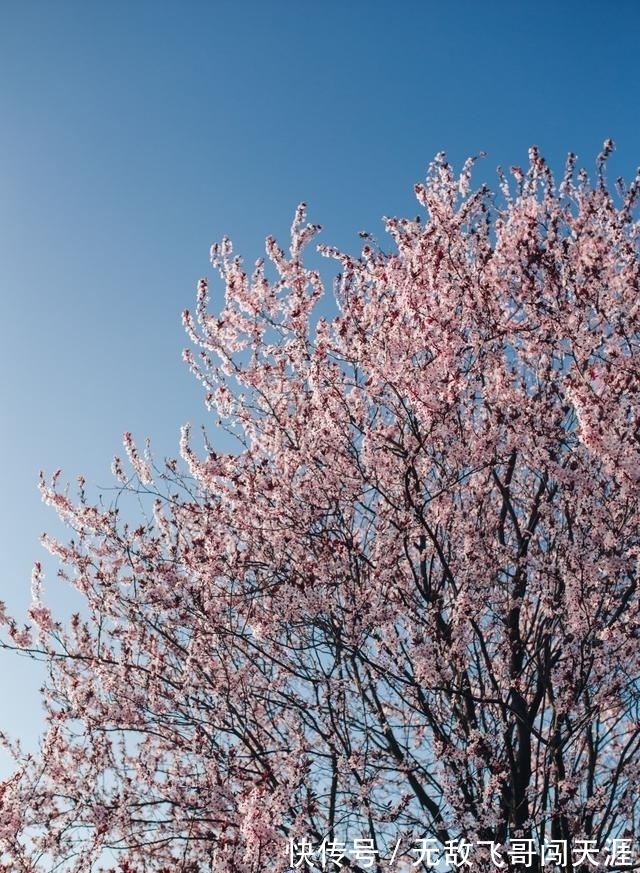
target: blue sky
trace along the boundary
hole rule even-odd
[[[640,162],[637,47],[640,7],[636,0],[539,2],[384,2],[359,0],[192,2],[3,0],[0,42],[0,258],[2,406],[5,496],[0,506],[1,548],[0,597],[20,616],[28,605],[32,561],[45,561],[48,599],[64,612],[75,606],[74,598],[55,581],[55,564],[46,558],[38,542],[41,531],[60,532],[54,513],[42,506],[36,486],[38,471],[62,468],[70,481],[83,472],[94,495],[112,484],[109,467],[127,429],[141,442],[149,435],[159,457],[176,453],[180,425],[189,420],[196,426],[207,421],[199,387],[182,362],[181,310],[193,306],[197,278],[210,274],[213,300],[221,293],[208,263],[209,245],[227,233],[250,264],[264,253],[264,237],[272,232],[285,245],[295,206],[305,199],[311,221],[323,224],[322,242],[358,252],[361,228],[381,235],[381,216],[418,214],[412,190],[436,152],[444,149],[456,165],[482,149],[489,154],[479,172],[492,184],[496,165],[526,164],[528,147],[535,143],[558,171],[570,149],[591,169],[605,137],[617,142],[610,173],[630,178]],[[37,689],[44,675],[30,664],[0,651],[0,727],[34,746],[41,723]],[[323,261],[328,287],[336,269]]]

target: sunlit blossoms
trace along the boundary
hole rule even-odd
[[[611,192],[606,180],[607,141],[591,183],[571,155],[559,186],[534,148],[527,168],[500,177],[500,194],[473,188],[471,160],[458,176],[440,154],[416,189],[421,218],[387,220],[391,251],[383,251],[366,233],[359,258],[321,247],[340,266],[335,288],[336,316],[329,316],[320,275],[303,265],[303,249],[319,231],[298,208],[288,255],[269,237],[266,259],[248,273],[226,239],[210,253],[226,292],[223,305],[210,304],[208,280],[198,283],[196,310],[183,316],[194,349],[184,355],[203,388],[215,422],[202,444],[183,428],[180,463],[170,459],[162,469],[125,434],[127,464],[116,458],[113,468],[122,493],[110,508],[43,481],[42,492],[72,530],[69,543],[45,540],[86,605],[65,627],[45,604],[37,567],[27,628],[0,608],[5,644],[43,654],[51,670],[43,698],[49,723],[37,758],[17,758],[15,775],[0,786],[0,869],[18,873],[93,870],[206,873],[337,869],[325,847],[358,846],[350,869],[425,869],[427,851],[472,845],[477,869],[541,869],[538,849],[522,860],[519,844],[537,847],[561,867],[590,870],[640,850],[640,607],[637,588],[640,553],[640,268],[635,205],[639,181]],[[220,452],[219,427],[236,436],[235,451]],[[324,846],[324,856],[299,847]]]

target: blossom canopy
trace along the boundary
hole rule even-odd
[[[637,587],[640,550],[640,276],[636,203],[639,180],[611,191],[606,180],[607,141],[592,183],[571,154],[560,185],[534,148],[527,169],[499,175],[500,193],[472,189],[472,160],[457,174],[440,154],[415,190],[422,218],[386,220],[393,250],[386,252],[366,233],[359,257],[321,246],[322,253],[339,261],[335,317],[322,316],[323,280],[303,263],[303,250],[319,231],[298,207],[288,254],[268,237],[267,259],[248,272],[226,239],[210,252],[226,291],[223,307],[212,312],[208,279],[199,281],[195,312],[182,314],[193,347],[184,357],[202,384],[216,423],[237,439],[237,453],[221,454],[207,436],[200,452],[184,427],[180,458],[160,466],[125,433],[127,462],[113,461],[121,494],[110,508],[90,502],[82,481],[77,499],[44,478],[41,491],[74,533],[68,543],[45,539],[87,607],[65,627],[42,601],[40,568],[36,565],[29,627],[0,610],[5,645],[47,660],[50,676],[42,695],[49,723],[38,756],[17,757],[15,774],[0,786],[0,869],[32,873],[48,870],[250,873],[287,870],[296,839],[333,847],[357,838],[369,841],[376,870],[394,853],[398,870],[415,870],[410,841],[431,838],[440,848],[465,838],[513,870],[523,866],[507,853],[514,840],[564,841],[575,869],[591,868],[575,847],[593,845],[603,860],[614,840],[636,836],[640,810],[640,612]],[[131,493],[149,510],[136,524],[120,518],[119,505]],[[351,870],[370,866],[360,855],[349,859]],[[321,870],[315,855],[302,866]]]

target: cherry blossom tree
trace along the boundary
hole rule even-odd
[[[42,494],[71,529],[69,543],[44,538],[87,607],[67,624],[57,621],[43,599],[40,567],[36,564],[28,626],[1,611],[5,644],[47,661],[50,676],[42,694],[48,722],[38,756],[16,756],[15,774],[0,786],[0,869],[17,873],[51,870],[187,873],[339,869],[426,869],[436,856],[485,869],[541,869],[563,847],[568,870],[623,867],[637,846],[640,816],[640,606],[637,586],[640,552],[640,269],[635,206],[640,180],[611,189],[606,180],[607,141],[591,182],[570,155],[561,185],[534,148],[527,169],[499,175],[500,193],[472,189],[472,160],[457,176],[441,154],[415,189],[423,218],[386,220],[392,251],[384,252],[367,233],[359,258],[320,246],[339,266],[335,317],[319,317],[322,278],[302,263],[302,250],[319,231],[298,207],[288,255],[268,237],[267,260],[248,273],[226,239],[210,253],[226,292],[223,306],[211,306],[206,278],[198,283],[196,310],[182,315],[193,347],[184,357],[203,386],[214,421],[237,439],[237,452],[222,455],[205,435],[201,449],[184,427],[178,460],[158,465],[125,434],[126,461],[113,460],[119,496],[109,508],[90,502],[81,480],[77,497],[43,478]],[[133,524],[119,511],[131,494],[149,509]]]

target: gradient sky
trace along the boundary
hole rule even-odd
[[[361,228],[382,236],[382,215],[417,215],[412,189],[437,151],[445,150],[457,167],[470,154],[489,153],[478,173],[492,184],[496,165],[527,164],[527,148],[535,143],[559,172],[570,149],[589,170],[606,137],[618,144],[608,172],[630,178],[640,161],[638,48],[640,5],[636,0],[587,0],[388,2],[373,0],[239,0],[235,2],[147,0],[0,0],[0,253],[2,420],[5,496],[0,506],[1,567],[0,596],[19,617],[28,606],[32,563],[41,559],[47,571],[46,598],[65,614],[78,602],[55,578],[56,565],[38,545],[41,531],[61,532],[53,511],[42,505],[37,488],[38,471],[63,468],[65,480],[83,473],[95,498],[111,485],[110,458],[122,452],[122,432],[130,429],[140,444],[149,435],[159,458],[176,453],[182,423],[207,423],[201,390],[180,359],[185,340],[180,312],[194,303],[197,278],[210,274],[213,300],[221,293],[208,262],[209,245],[227,233],[249,264],[264,253],[264,237],[272,232],[285,246],[295,206],[302,199],[309,204],[309,220],[323,224],[322,241],[357,253]],[[0,651],[0,727],[33,748],[43,721],[36,691],[45,674],[30,662]],[[337,266],[322,261],[328,288]],[[10,767],[0,752],[0,777]]]

